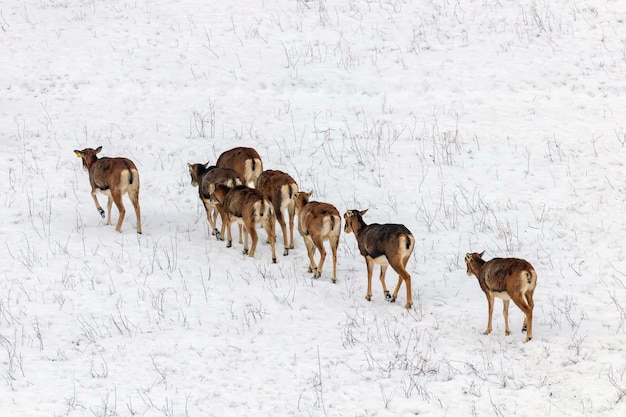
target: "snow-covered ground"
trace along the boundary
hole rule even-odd
[[[121,0],[11,0],[0,4],[0,239],[0,416],[622,416],[626,414],[626,217],[626,7],[622,1],[363,0],[167,1]],[[187,162],[214,162],[221,152],[236,146],[252,146],[260,152],[266,168],[288,171],[304,189],[340,210],[369,208],[365,221],[404,223],[417,238],[411,262],[414,308],[406,311],[404,286],[395,305],[385,302],[376,273],[372,302],[365,301],[366,269],[353,235],[341,234],[337,284],[330,283],[330,262],[319,280],[312,279],[302,238],[296,235],[296,249],[272,265],[263,230],[255,260],[242,255],[239,243],[230,249],[210,235],[204,211],[187,172]],[[488,304],[474,277],[466,277],[464,253],[484,250],[486,258],[512,256],[528,259],[538,271],[533,341],[524,344],[521,311],[511,305],[512,335],[505,337],[500,300],[496,304],[493,334],[484,336]],[[137,235],[130,200],[121,234],[103,223],[91,199],[88,177],[72,150],[102,145],[104,156],[127,156],[140,170],[143,235]],[[387,283],[393,287],[397,275],[389,270]]]

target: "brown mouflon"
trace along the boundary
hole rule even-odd
[[[310,262],[309,265],[309,272],[313,272],[315,279],[320,277],[326,256],[326,252],[323,244],[324,240],[328,240],[331,248],[333,264],[332,282],[335,283],[337,279],[336,273],[337,267],[337,251],[341,229],[341,218],[339,212],[333,205],[323,202],[309,201],[312,192],[299,192],[295,201],[296,211],[298,214],[298,229],[304,240]],[[316,247],[320,254],[320,259],[318,264],[315,263],[314,258]]]
[[[227,227],[227,247],[232,247],[231,223],[235,221],[239,224],[243,226],[244,244],[244,253],[253,258],[255,252],[258,240],[258,235],[255,229],[258,223],[266,230],[271,247],[272,257],[272,261],[276,264],[275,243],[275,217],[271,203],[265,199],[261,193],[257,190],[243,185],[234,186],[232,189],[222,184],[211,184],[211,194],[218,204],[217,207]],[[248,233],[253,241],[249,251],[248,249]]]
[[[485,262],[482,258],[484,251],[480,253],[467,253],[465,259],[468,276],[476,276],[480,286],[487,298],[488,304],[488,324],[484,334],[489,334],[492,330],[492,319],[495,297],[503,299],[503,311],[506,335],[510,334],[508,315],[508,310],[510,299],[516,304],[525,315],[522,331],[527,331],[525,342],[532,340],[532,316],[534,304],[533,295],[537,281],[537,273],[531,264],[525,260],[516,258],[495,258]]]
[[[295,202],[298,192],[298,186],[294,179],[288,174],[284,172],[276,170],[266,170],[261,173],[257,180],[256,187],[263,195],[265,198],[271,202],[274,208],[274,213],[283,233],[284,243],[284,250],[283,255],[288,255],[289,250],[294,248],[293,236],[295,212]],[[288,239],[285,221],[283,213],[287,209],[289,220],[289,237]]]
[[[237,147],[224,152],[219,157],[215,165],[218,167],[234,169],[244,180],[244,185],[249,185],[251,181],[255,187],[258,178],[263,171],[263,164],[259,154],[255,149],[247,147]]]
[[[217,232],[216,221],[218,211],[214,203],[211,198],[210,189],[210,184],[223,184],[232,189],[234,186],[243,184],[243,179],[238,173],[231,169],[227,168],[222,168],[199,163],[194,164],[188,163],[189,172],[191,179],[191,185],[198,188],[200,198],[205,208],[208,221],[212,229],[211,234],[216,236],[220,240],[224,240],[224,235],[225,223],[223,218],[222,221],[221,231]],[[241,242],[241,226],[240,228],[240,244]]]
[[[89,180],[92,188],[91,194],[95,204],[102,217],[105,218],[105,214],[98,201],[96,193],[100,192],[108,197],[106,222],[107,226],[111,224],[111,215],[112,203],[114,202],[119,212],[119,217],[116,226],[116,231],[120,232],[125,215],[125,208],[122,201],[123,194],[127,193],[135,209],[137,224],[137,233],[142,234],[139,198],[140,183],[138,171],[134,163],[130,159],[119,157],[112,158],[108,157],[98,158],[97,154],[103,149],[100,145],[97,149],[87,148],[80,150],[74,150],[75,154],[82,160],[83,167],[89,174]]]
[[[415,240],[412,234],[403,224],[373,224],[367,225],[362,218],[367,211],[349,210],[344,215],[345,225],[344,229],[346,233],[354,233],[357,241],[359,250],[366,260],[368,280],[366,299],[370,301],[372,296],[371,283],[373,269],[375,264],[380,265],[381,269],[380,278],[386,298],[391,302],[395,302],[399,289],[404,281],[406,288],[407,300],[405,306],[409,310],[412,305],[411,278],[405,267],[414,249]],[[392,295],[390,295],[385,283],[386,268],[390,265],[399,276],[398,282]]]

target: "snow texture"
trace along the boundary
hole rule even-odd
[[[0,4],[0,241],[0,415],[5,416],[510,416],[626,416],[626,215],[626,7],[622,1],[524,0],[264,0],[260,1],[12,0]],[[296,233],[296,248],[272,265],[263,229],[254,260],[210,235],[204,209],[187,173],[187,162],[214,163],[221,152],[236,146],[252,146],[260,153],[266,169],[286,170],[316,200],[331,203],[343,214],[347,209],[367,209],[366,223],[404,223],[417,239],[408,269],[412,277],[414,307],[406,311],[404,286],[395,304],[386,302],[375,269],[372,301],[366,301],[366,266],[352,234],[341,233],[337,283],[332,285],[330,256],[320,279],[312,279],[302,238]],[[484,250],[486,257],[519,257],[530,261],[538,272],[534,314],[534,339],[524,344],[521,311],[511,304],[511,336],[505,336],[500,300],[496,300],[493,332],[486,336],[487,302],[475,278],[466,276],[464,254]],[[72,150],[103,146],[102,156],[125,156],[136,162],[141,178],[142,235],[136,235],[134,211],[125,195],[126,217],[120,234],[102,220],[91,199],[88,176]],[[393,288],[398,276],[389,269],[386,283]]]

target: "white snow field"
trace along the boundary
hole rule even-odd
[[[4,0],[0,5],[0,265],[0,416],[191,416],[626,416],[626,151],[626,4],[620,0],[260,0],[201,1],[195,0]],[[404,223],[417,239],[408,269],[412,277],[414,306],[406,311],[404,285],[395,304],[385,301],[375,268],[372,301],[366,301],[366,266],[352,234],[341,233],[337,283],[332,285],[330,261],[317,281],[307,272],[308,258],[299,233],[293,251],[272,264],[263,229],[255,258],[244,257],[240,243],[230,248],[210,234],[203,207],[187,173],[187,162],[215,162],[220,153],[235,146],[252,146],[261,154],[266,169],[286,170],[304,190],[340,209],[367,209],[367,223]],[[486,257],[523,257],[538,271],[533,340],[524,344],[521,311],[511,303],[511,336],[505,336],[501,301],[496,301],[493,332],[486,336],[487,302],[475,278],[466,276],[464,254],[484,250]],[[121,234],[102,220],[90,196],[89,179],[73,149],[103,146],[102,156],[126,156],[137,164],[141,179],[142,235],[137,235],[131,202],[124,196],[127,212]],[[398,277],[390,268],[386,283],[393,288]]]

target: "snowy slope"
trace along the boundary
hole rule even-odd
[[[626,264],[624,260],[625,211],[626,7],[618,1],[571,1],[279,0],[206,3],[193,0],[168,1],[26,0],[0,4],[0,124],[1,166],[0,407],[1,416],[490,416],[623,416],[626,412]],[[187,173],[187,162],[215,162],[220,153],[235,146],[252,146],[260,152],[266,168],[288,171],[316,199],[334,204],[340,210],[369,208],[365,221],[404,223],[416,236],[416,248],[409,265],[413,286],[414,309],[406,311],[404,286],[395,305],[385,302],[375,270],[373,301],[366,302],[366,269],[353,235],[341,234],[337,284],[331,284],[329,262],[320,280],[312,280],[304,245],[298,234],[295,250],[272,265],[263,230],[255,260],[209,235],[204,209]],[[523,344],[521,311],[511,306],[512,336],[505,337],[500,301],[496,302],[493,334],[484,336],[488,304],[474,277],[466,277],[464,253],[484,250],[486,258],[512,256],[528,259],[538,271],[533,341]],[[121,234],[103,223],[91,200],[88,177],[72,150],[102,145],[103,155],[131,157],[140,170],[143,235],[137,236],[130,202]],[[396,275],[390,270],[386,283],[395,285]]]

